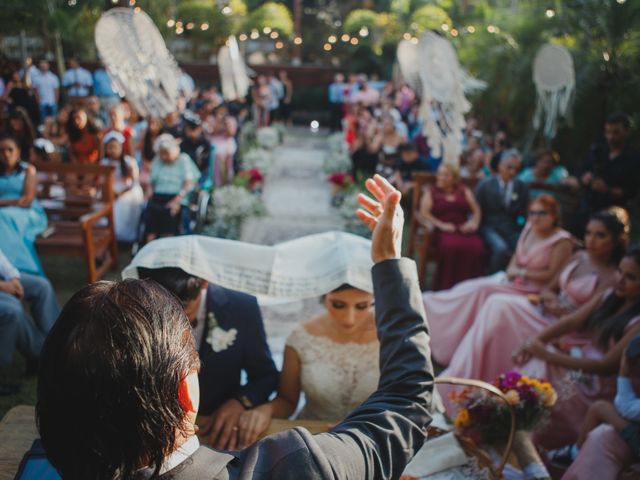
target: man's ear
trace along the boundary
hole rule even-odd
[[[201,280],[201,288],[203,289],[207,289],[209,285],[209,282],[205,280]]]
[[[178,390],[178,400],[185,413],[197,413],[199,402],[199,385],[196,371],[193,371],[181,379]]]

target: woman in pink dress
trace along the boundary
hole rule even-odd
[[[548,427],[536,436],[536,441],[546,448],[557,448],[576,441],[586,413],[591,403],[600,399],[613,401],[616,389],[615,381],[623,351],[631,340],[640,333],[640,247],[636,246],[629,250],[619,264],[614,288],[606,290],[602,295],[594,297],[573,313],[546,328],[539,334],[523,343],[516,354],[516,363],[520,365],[523,374],[546,379],[552,382],[558,393],[560,399],[553,409]],[[566,342],[566,336],[575,332],[589,333],[592,339],[591,343],[581,346],[574,344],[571,338]]]
[[[237,122],[233,117],[229,115],[228,108],[224,105],[219,105],[214,111],[213,116],[208,117],[206,121],[207,130],[209,131],[209,140],[215,147],[214,178],[214,182],[216,186],[221,186],[232,182],[235,175],[234,168],[234,156],[237,150],[237,143],[235,138],[237,131]]]
[[[491,295],[498,293],[520,294],[524,296],[542,292],[547,285],[551,284],[570,258],[573,247],[573,242],[570,234],[558,226],[559,214],[559,207],[555,199],[547,194],[538,197],[530,203],[528,221],[524,228],[513,256],[506,272],[499,272],[491,276],[465,281],[448,290],[433,293],[429,292],[423,294],[423,300],[431,332],[433,357],[440,365],[447,366],[459,344],[473,324],[480,309]]]
[[[615,269],[625,251],[628,241],[629,224],[626,214],[621,208],[597,212],[590,219],[587,225],[585,237],[585,250],[578,251],[560,274],[557,284],[537,295],[533,294],[528,296],[499,293],[493,295],[485,302],[471,328],[458,347],[448,367],[441,375],[492,381],[499,375],[513,367],[512,352],[524,342],[565,315],[570,314],[593,297],[598,296],[613,284]]]
[[[437,265],[432,288],[434,291],[448,289],[462,281],[480,276],[484,273],[485,263],[483,241],[477,233],[481,218],[480,208],[471,190],[459,182],[458,170],[449,164],[441,164],[437,172],[436,185],[428,189],[421,199],[420,212],[436,229],[432,236],[437,252]]]

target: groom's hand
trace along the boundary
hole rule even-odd
[[[363,194],[359,194],[358,201],[362,208],[357,211],[357,216],[373,231],[371,252],[374,263],[378,263],[390,259],[397,259],[401,257],[402,232],[404,224],[403,212],[399,204],[401,197],[400,192],[396,189],[385,179],[379,175],[375,175],[372,179],[367,180],[365,186],[375,200]]]

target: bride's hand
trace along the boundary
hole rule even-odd
[[[272,415],[270,405],[268,404],[264,404],[246,411],[241,415],[238,423],[239,431],[239,447],[242,449],[254,443],[259,437],[263,433],[267,430],[270,424]]]
[[[365,185],[376,201],[363,194],[359,194],[358,201],[362,208],[357,211],[357,216],[373,231],[371,252],[374,263],[378,263],[390,259],[397,259],[401,257],[402,232],[404,224],[404,219],[402,209],[399,204],[401,197],[400,192],[396,189],[385,179],[379,175],[375,175],[372,179],[367,180]]]

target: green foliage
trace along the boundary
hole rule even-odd
[[[243,31],[249,31],[254,29],[261,30],[266,26],[277,32],[282,36],[289,38],[293,36],[293,21],[291,13],[287,7],[283,3],[267,2],[251,12],[243,23],[242,28]]]
[[[441,26],[444,24],[451,26],[452,22],[446,11],[439,7],[434,5],[425,5],[414,11],[411,17],[411,29],[419,32],[423,32],[428,29],[440,30]]]
[[[372,10],[364,9],[357,9],[349,13],[344,22],[343,27],[345,32],[352,34],[357,34],[362,27],[366,27],[372,32],[378,25],[378,14]]]

